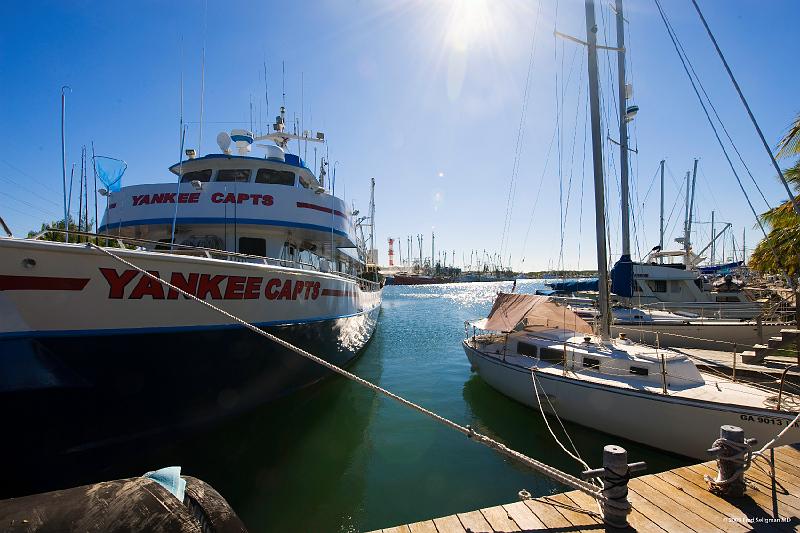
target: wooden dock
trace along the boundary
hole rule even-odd
[[[703,475],[716,475],[716,467],[713,461],[635,478],[629,482],[629,499],[634,509],[628,518],[632,530],[661,533],[682,531],[695,532],[796,531],[800,525],[800,449],[791,445],[775,449],[776,488],[774,501],[768,463],[759,458],[746,473],[747,490],[743,497],[723,499],[709,492]],[[606,529],[601,520],[595,500],[579,490],[527,500],[379,530],[373,533],[480,533],[531,531],[554,531],[565,532],[600,531]],[[776,507],[778,519],[773,514]]]

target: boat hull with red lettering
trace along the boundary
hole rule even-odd
[[[222,314],[86,244],[67,244],[25,239],[0,239],[0,377],[0,398],[8,427],[24,427],[34,421],[37,429],[3,441],[3,447],[57,451],[85,449],[162,431],[209,422],[307,387],[330,374],[325,368],[255,333]],[[174,286],[337,365],[346,366],[364,349],[375,329],[381,301],[381,289],[341,275],[266,264],[125,249],[110,249],[114,254]]]

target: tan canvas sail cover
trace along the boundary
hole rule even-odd
[[[591,326],[569,309],[550,301],[548,297],[536,295],[505,293],[499,293],[482,329],[495,331],[510,332],[523,320],[526,328],[561,328],[581,333],[592,334]]]

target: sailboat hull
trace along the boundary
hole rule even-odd
[[[792,420],[793,416],[775,411],[717,404],[642,391],[607,386],[540,371],[536,373],[541,395],[546,395],[561,418],[596,430],[695,459],[707,459],[706,451],[718,437],[720,426],[728,424],[744,428],[745,436],[756,438],[760,444],[768,442]],[[503,361],[503,354],[487,354],[474,349],[465,342],[463,346],[472,367],[488,384],[508,397],[535,409],[539,408],[530,369]],[[800,442],[800,429],[795,425],[781,443]],[[542,396],[542,404],[546,413],[553,414],[546,400]]]

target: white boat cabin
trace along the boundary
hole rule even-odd
[[[216,249],[275,261],[284,266],[357,274],[363,267],[363,254],[359,253],[352,213],[343,200],[332,195],[324,186],[326,162],[322,161],[319,180],[299,156],[285,152],[284,146],[258,145],[267,150],[264,157],[247,156],[254,138],[249,132],[235,129],[230,137],[223,133],[218,138],[222,152],[195,158],[193,150],[186,150],[188,157],[168,169],[180,179],[174,181],[126,186],[115,192],[106,193],[108,204],[99,229],[100,233],[152,241],[143,245],[145,249],[171,251],[173,242],[178,245]],[[228,148],[232,138],[240,152],[235,156]],[[276,133],[258,139],[275,139]]]

